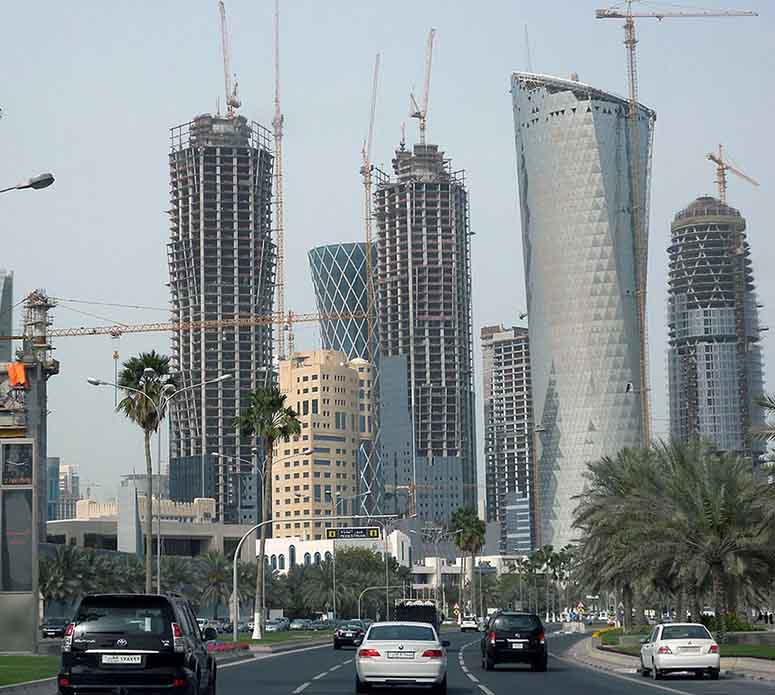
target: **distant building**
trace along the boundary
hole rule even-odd
[[[147,475],[143,474],[133,473],[134,474],[121,475],[120,487],[127,487],[131,484],[134,485],[140,495],[148,495],[147,484]],[[163,499],[170,499],[170,483],[168,474],[153,474],[152,478],[153,482],[153,497],[159,496]],[[201,495],[193,495],[195,497]]]
[[[13,273],[0,268],[0,335],[9,336],[13,334]],[[7,340],[0,340],[0,362],[10,362],[12,359],[13,341]]]
[[[394,178],[377,171],[374,211],[377,245],[377,284],[380,382],[385,384],[384,365],[387,358],[402,357],[406,363],[408,410],[412,425],[414,506],[419,518],[445,523],[459,506],[476,507],[475,424],[472,351],[471,254],[468,198],[463,171],[453,171],[450,161],[436,145],[416,144],[410,151],[401,146],[392,159]],[[391,478],[390,452],[383,452],[383,477]]]
[[[531,374],[538,474],[538,523],[535,534],[540,543],[561,547],[574,540],[573,515],[577,503],[574,497],[582,491],[588,463],[626,448],[644,446],[642,394],[649,384],[641,382],[641,342],[637,302],[647,287],[637,287],[633,209],[641,211],[644,233],[648,228],[651,149],[655,112],[639,104],[636,113],[640,188],[635,192],[631,173],[627,115],[629,107],[627,100],[578,81],[528,73],[513,73],[511,81],[526,290],[530,331]]]
[[[709,196],[702,196],[676,214],[671,227],[671,243],[669,249],[668,314],[669,347],[668,353],[671,437],[681,441],[701,437],[712,441],[720,449],[746,456],[757,462],[765,450],[765,445],[751,440],[750,428],[764,425],[764,414],[757,401],[764,391],[757,303],[751,260],[751,250],[745,235],[746,221],[738,211]]]
[[[75,518],[76,512],[76,503],[82,499],[80,488],[80,478],[78,467],[73,464],[62,464],[60,461],[59,468],[59,494],[58,509],[56,517],[59,520],[63,520]]]
[[[327,526],[351,524],[327,521],[327,517],[362,513],[361,500],[370,491],[359,486],[359,454],[361,441],[371,439],[373,432],[373,420],[371,408],[371,369],[367,362],[359,358],[347,362],[344,353],[333,351],[293,353],[289,360],[280,362],[279,376],[280,390],[287,398],[286,405],[295,409],[302,426],[301,434],[288,441],[276,440],[272,466],[273,488],[272,511],[274,538],[298,537],[308,540],[322,540]],[[311,521],[295,520],[302,516],[314,517]]]
[[[60,494],[60,457],[47,457],[46,461],[47,517],[48,521],[54,520],[58,519]]]
[[[171,130],[169,159],[170,185],[170,239],[167,247],[173,322],[182,324],[269,315],[273,312],[275,253],[271,227],[272,176],[273,159],[268,130],[240,116],[203,115]],[[249,461],[256,438],[242,436],[233,426],[234,418],[242,413],[248,404],[248,394],[261,384],[273,382],[272,359],[272,323],[250,326],[201,326],[193,331],[182,328],[173,334],[172,352],[174,369],[179,375],[178,387],[191,387],[226,373],[233,378],[183,392],[171,404],[170,477],[176,477],[175,469],[199,458],[201,465],[212,466],[212,452]],[[217,510],[218,518],[227,522],[255,522],[257,511],[256,476],[230,475],[228,470],[221,489],[212,496],[225,507]],[[215,476],[216,486],[221,484],[221,476]]]
[[[533,425],[529,338],[527,329],[518,327],[486,326],[481,329],[481,341],[483,364],[483,385],[485,454],[486,521],[500,521],[502,528],[500,553],[524,552],[524,542],[518,549],[511,546],[508,540],[516,538],[514,534],[527,535],[529,553],[533,526],[530,514],[534,492],[534,429]],[[506,506],[512,507],[517,503],[527,508],[529,514],[510,518],[512,529],[508,530]],[[518,519],[521,524],[518,532],[514,525]]]

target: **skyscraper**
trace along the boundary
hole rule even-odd
[[[12,311],[13,301],[13,273],[0,268],[0,335],[8,336],[12,335],[13,321]],[[10,362],[12,359],[12,341],[6,340],[0,340],[0,362]]]
[[[377,230],[378,317],[380,378],[384,383],[384,361],[398,355],[406,360],[408,406],[414,433],[413,483],[416,487],[416,510],[418,517],[445,522],[459,505],[476,507],[475,429],[472,366],[472,318],[468,200],[463,171],[453,171],[451,163],[436,145],[416,144],[412,150],[398,149],[393,160],[394,179],[378,171],[374,207]]]
[[[486,326],[481,329],[481,341],[483,366],[484,436],[485,453],[486,521],[501,521],[501,553],[530,552],[532,542],[532,525],[529,513],[534,486],[532,405],[530,367],[530,352],[528,330],[520,327]],[[507,524],[507,507],[515,509]]]
[[[275,249],[271,233],[271,210],[272,156],[268,130],[240,116],[203,115],[171,130],[170,169],[170,240],[168,248],[172,317],[177,322],[215,321],[269,315],[273,307]],[[250,462],[255,441],[237,434],[232,421],[246,408],[248,393],[261,383],[272,381],[272,329],[270,325],[181,328],[173,335],[173,364],[180,377],[179,387],[192,386],[228,373],[232,379],[185,391],[174,400],[171,415],[170,476],[175,479],[174,466],[200,466],[202,481],[209,479],[207,467],[219,466],[212,452]],[[235,467],[223,466],[224,474],[216,475],[217,500],[224,499],[224,509],[217,509],[218,517],[230,522],[254,522],[258,513],[255,475],[232,475]]]
[[[764,414],[755,401],[763,392],[762,359],[759,337],[758,313],[749,246],[745,236],[746,222],[740,212],[709,196],[702,196],[676,214],[671,227],[671,243],[669,249],[668,316],[669,344],[668,352],[671,436],[682,441],[697,437],[708,438],[720,449],[741,454],[756,461],[765,448],[759,443],[751,442],[750,429],[764,424]]]
[[[538,461],[538,516],[537,541],[561,546],[573,540],[573,497],[582,491],[584,473],[589,462],[644,443],[640,394],[649,385],[640,383],[640,335],[636,304],[640,288],[636,287],[635,260],[627,123],[628,101],[580,82],[527,73],[514,73],[511,80],[527,299],[530,324],[531,372]],[[647,230],[652,131],[656,113],[641,105],[638,110],[641,199],[636,202]]]

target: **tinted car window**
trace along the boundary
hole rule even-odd
[[[367,637],[368,640],[395,641],[395,640],[418,641],[436,641],[436,636],[432,628],[419,626],[394,625],[394,626],[372,626]]]
[[[529,615],[500,615],[493,622],[493,629],[497,631],[523,631],[532,630],[540,627],[540,622],[535,616]]]
[[[142,635],[165,635],[171,632],[171,624],[174,620],[167,602],[162,599],[144,599],[140,601],[135,597],[92,597],[83,601],[75,618],[76,626],[76,633]]]
[[[712,639],[710,634],[704,626],[688,626],[672,625],[663,627],[661,640],[688,639]]]

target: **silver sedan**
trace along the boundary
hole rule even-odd
[[[447,695],[447,655],[445,647],[450,646],[448,641],[441,642],[435,629],[430,624],[415,622],[385,622],[371,625],[356,654],[356,693],[367,693],[371,686],[389,686],[398,685],[427,686],[433,689],[434,695]]]

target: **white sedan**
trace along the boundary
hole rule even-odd
[[[447,695],[447,655],[445,647],[449,646],[449,642],[440,640],[434,627],[427,623],[411,622],[384,622],[371,625],[357,652],[355,660],[356,674],[356,693],[367,693],[372,686],[384,686],[403,685],[431,687],[435,695]]]
[[[655,680],[670,672],[693,672],[697,678],[701,678],[707,672],[712,680],[718,679],[720,670],[720,657],[718,645],[704,625],[691,623],[669,623],[656,625],[648,638],[642,641],[641,652],[641,670],[644,676],[650,673]]]
[[[460,627],[462,633],[469,630],[475,631],[479,631],[479,624],[476,615],[464,615],[461,622]]]

